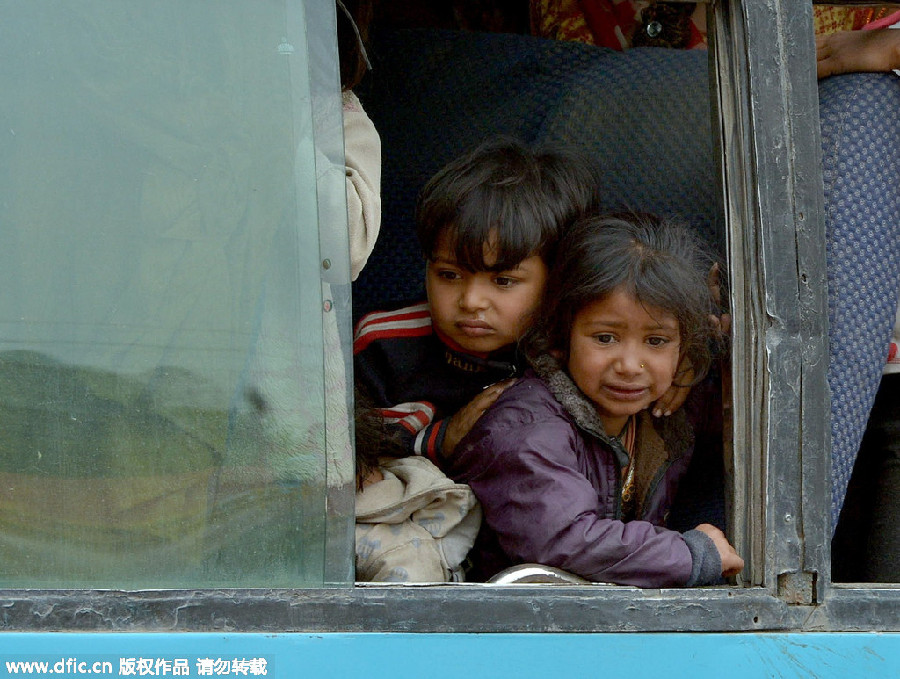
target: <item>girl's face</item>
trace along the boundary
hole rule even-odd
[[[486,271],[472,272],[459,265],[446,236],[442,236],[439,240],[432,260],[428,262],[426,272],[426,289],[434,326],[439,333],[467,352],[487,354],[515,343],[529,327],[541,297],[547,275],[547,268],[541,257],[536,255],[525,259],[512,269],[500,272]],[[486,244],[484,258],[486,265],[490,266],[497,259],[491,247]]]
[[[644,306],[628,293],[617,291],[610,295],[587,305],[576,314],[571,330],[567,368],[574,382],[594,404],[608,434],[616,437],[622,431],[629,417],[648,407],[665,393],[672,383],[680,358],[680,338],[678,321],[672,314],[657,308]]]

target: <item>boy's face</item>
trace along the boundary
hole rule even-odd
[[[443,234],[438,240],[433,259],[426,264],[426,290],[431,309],[433,324],[438,332],[469,353],[489,353],[515,343],[529,327],[534,313],[538,307],[547,277],[547,268],[541,257],[536,255],[527,258],[512,269],[500,272],[485,271],[471,272],[459,266],[448,238]],[[497,259],[490,244],[485,244],[484,263],[490,267]]]

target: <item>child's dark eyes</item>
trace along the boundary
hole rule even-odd
[[[445,280],[451,281],[460,279],[461,277],[459,273],[455,271],[451,270],[439,270],[437,273],[438,278]]]
[[[494,283],[500,287],[510,287],[516,284],[517,280],[511,277],[505,276],[498,276],[494,278]]]
[[[670,338],[662,336],[652,336],[645,340],[647,344],[653,347],[662,347],[671,342]],[[599,333],[593,336],[596,342],[600,344],[611,344],[617,341],[614,334],[610,333]]]

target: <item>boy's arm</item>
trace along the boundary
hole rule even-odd
[[[364,346],[356,353],[354,363],[354,376],[357,392],[357,405],[375,413],[383,424],[383,434],[397,449],[397,455],[422,454],[439,466],[439,452],[443,443],[449,419],[436,420],[436,407],[429,401],[410,401],[397,403],[391,399],[393,392],[391,386],[396,378],[394,366],[375,346]]]
[[[432,332],[427,304],[421,303],[390,312],[375,312],[364,317],[357,327],[354,340],[354,368],[357,387],[368,399],[367,406],[379,414],[391,439],[409,454],[424,455],[440,467],[480,417],[513,380],[505,380],[488,386],[452,416],[436,419],[437,410],[434,404],[426,400],[397,403],[392,397],[400,372],[410,366],[409,354],[404,354]],[[404,363],[398,360],[401,355],[406,355],[406,368],[399,367]]]
[[[436,410],[432,403],[424,400],[399,402],[397,384],[405,372],[415,365],[421,348],[421,342],[431,334],[431,322],[427,303],[423,302],[397,309],[370,313],[362,318],[355,329],[354,342],[354,380],[358,391],[364,400],[364,407],[377,414],[382,421],[387,437],[406,454],[424,454],[434,460],[433,452],[442,440],[444,424],[435,420]]]
[[[435,420],[435,408],[430,402],[404,403],[388,408],[376,408],[389,432],[409,453],[425,456],[440,468],[444,468],[446,460],[450,458],[459,442],[467,435],[477,421],[507,387],[514,383],[515,379],[509,379],[489,386],[451,417]]]
[[[459,442],[467,435],[474,425],[489,407],[493,404],[506,388],[514,383],[516,379],[508,379],[489,386],[451,417],[447,419],[447,423],[440,447],[440,454],[445,460],[450,458]]]
[[[430,402],[404,402],[390,407],[374,409],[382,419],[387,435],[407,454],[423,455],[440,467],[442,462],[440,452],[443,445],[450,418],[435,420],[435,408]]]

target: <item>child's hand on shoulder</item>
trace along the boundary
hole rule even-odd
[[[441,451],[442,456],[446,459],[450,457],[458,444],[469,432],[480,417],[497,399],[504,391],[517,380],[509,379],[491,385],[486,388],[456,413],[451,417],[445,434]]]
[[[688,385],[692,384],[696,376],[689,359],[685,356],[679,363],[673,383],[658,401],[653,405],[652,414],[656,417],[669,416],[683,405],[692,389]],[[722,305],[721,272],[720,266],[717,262],[710,268],[707,278],[707,285],[712,300],[718,307]],[[731,325],[731,316],[727,312],[720,315],[711,315],[710,320],[718,335],[725,336],[729,334]]]
[[[721,270],[719,264],[715,262],[708,273],[707,282],[711,297],[715,305],[722,308]],[[726,336],[730,333],[731,321],[731,315],[727,313],[723,313],[720,315],[711,314],[710,319],[717,332],[721,336]]]
[[[695,373],[689,359],[685,356],[680,361],[673,380],[672,384],[664,394],[653,404],[652,413],[654,417],[669,416],[683,405],[691,391],[691,386],[679,386],[693,384]]]

